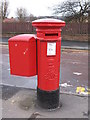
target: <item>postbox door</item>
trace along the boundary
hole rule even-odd
[[[38,87],[42,90],[47,90],[45,91],[51,90],[55,90],[59,88],[59,82],[60,66],[60,55],[61,41],[55,41],[51,42],[50,40],[50,42],[42,41],[38,41],[38,74],[39,72],[38,77]]]

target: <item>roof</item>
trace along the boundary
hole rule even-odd
[[[6,18],[2,21],[5,22],[16,22],[18,21],[14,18]]]

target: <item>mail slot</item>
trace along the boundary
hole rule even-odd
[[[22,35],[18,35],[13,37],[8,40],[9,46],[9,52],[10,68],[10,72],[12,75],[27,76],[27,77],[36,75],[36,42],[35,35],[31,34],[20,34]]]

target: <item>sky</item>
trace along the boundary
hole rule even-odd
[[[48,16],[52,15],[52,10],[47,8],[49,7],[53,7],[51,6],[55,5],[59,3],[61,3],[66,0],[8,0],[9,2],[9,10],[10,12],[8,17],[10,18],[11,17],[16,17],[16,13],[15,13],[17,8],[24,7],[22,8],[26,8],[29,15],[32,14],[35,16]]]

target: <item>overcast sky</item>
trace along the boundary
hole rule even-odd
[[[28,12],[29,15],[32,14],[36,16],[47,16],[52,15],[52,13],[51,9],[48,9],[48,7],[52,7],[54,5],[58,3],[61,3],[66,0],[8,0],[9,2],[9,12],[10,10],[9,19],[10,17],[14,17],[17,15],[15,13],[17,8],[22,7],[26,8]]]

